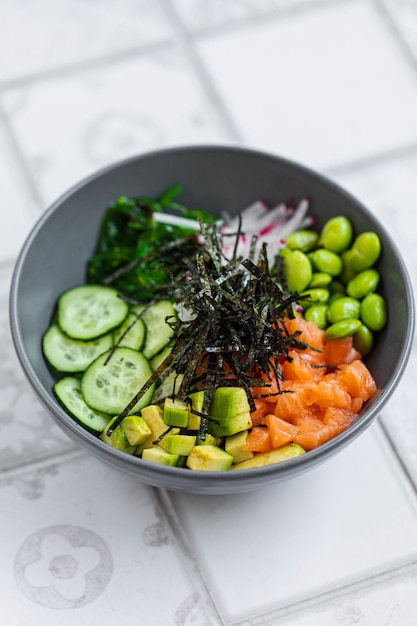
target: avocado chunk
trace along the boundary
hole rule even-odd
[[[193,470],[218,471],[228,470],[231,468],[233,461],[233,457],[222,449],[212,445],[208,444],[194,447],[188,457],[186,464],[188,468]]]
[[[132,454],[135,450],[135,446],[130,443],[124,431],[120,425],[117,426],[111,434],[111,436],[107,435],[107,432],[111,425],[117,418],[116,416],[110,420],[110,421],[100,435],[100,439],[107,444],[117,449],[127,453]]]
[[[240,387],[219,387],[214,392],[210,413],[211,419],[209,425],[209,432],[216,437],[228,436],[246,430],[252,426],[250,415],[250,409],[245,390]]]
[[[254,457],[254,453],[246,449],[245,447],[248,434],[248,430],[245,430],[225,438],[225,451],[232,455],[234,459],[234,464],[240,463],[244,461],[248,460]]]
[[[182,428],[187,427],[188,423],[188,406],[185,402],[175,399],[169,398],[165,398],[164,405],[163,416],[163,420],[166,425],[172,426],[176,426]]]
[[[189,406],[188,427],[189,430],[199,430],[200,428],[201,417],[193,412],[194,411],[201,413],[202,411],[204,399],[204,391],[194,392],[188,395],[191,402]]]
[[[265,466],[277,463],[296,457],[305,453],[305,450],[297,444],[287,444],[277,449],[267,452],[257,454],[252,458],[234,465],[231,469],[234,470],[241,470]]]
[[[164,465],[169,466],[176,466],[179,459],[179,455],[169,453],[158,445],[153,446],[153,447],[145,449],[142,454],[142,459]]]
[[[143,417],[136,415],[131,415],[124,418],[121,423],[121,427],[125,434],[128,440],[131,445],[136,446],[143,443],[152,433],[151,429],[143,418]]]
[[[168,428],[163,419],[163,412],[161,407],[156,405],[150,405],[141,409],[141,416],[149,427],[151,432],[147,439],[143,443],[139,444],[135,451],[135,455],[141,455],[144,449],[152,447],[154,441],[156,441],[162,434],[168,430]]]
[[[221,446],[223,439],[220,437],[215,437],[209,433],[206,433],[205,438],[205,439],[198,437],[197,436],[196,445],[213,445],[219,447]]]
[[[173,434],[168,434],[160,440],[159,445],[161,447],[172,454],[176,454],[182,456],[188,456],[194,447],[196,443],[196,436],[189,435]]]

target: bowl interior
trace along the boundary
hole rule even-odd
[[[145,482],[169,488],[212,493],[224,493],[244,490],[300,472],[328,457],[368,426],[390,394],[403,370],[410,350],[414,320],[413,300],[408,276],[397,248],[384,228],[366,208],[339,187],[305,168],[276,157],[242,149],[210,147],[198,147],[161,151],[127,160],[99,172],[65,194],[43,215],[24,245],[15,268],[11,293],[11,326],[16,349],[23,368],[40,400],[63,429],[76,441],[104,460],[142,478]],[[387,299],[389,322],[387,329],[380,335],[367,363],[376,380],[379,390],[355,425],[337,438],[313,452],[280,465],[243,472],[228,472],[220,478],[207,473],[157,467],[111,449],[76,424],[58,407],[51,390],[54,380],[45,363],[41,349],[41,337],[50,322],[57,297],[65,289],[84,282],[86,262],[94,248],[100,221],[105,207],[121,195],[157,195],[176,182],[183,184],[182,201],[188,206],[200,208],[219,214],[224,211],[235,214],[259,198],[273,204],[291,198],[301,199],[304,195],[311,198],[311,212],[318,217],[318,228],[331,215],[344,214],[351,219],[356,231],[373,230],[380,234],[383,244],[383,252],[378,264],[382,277],[381,292]]]

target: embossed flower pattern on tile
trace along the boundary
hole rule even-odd
[[[22,592],[32,601],[50,608],[61,609],[71,609],[91,602],[104,591],[111,577],[113,566],[109,549],[99,536],[85,528],[68,525],[61,525],[42,529],[26,539],[18,551],[14,565],[15,579]]]

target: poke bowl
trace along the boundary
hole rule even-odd
[[[245,492],[299,475],[330,459],[361,435],[378,416],[402,377],[410,353],[414,328],[414,301],[408,273],[396,244],[372,212],[336,184],[308,168],[279,157],[243,148],[216,146],[197,146],[160,150],[112,164],[74,186],[45,211],[29,235],[16,262],[10,294],[10,318],[13,341],[22,369],[41,404],[70,439],[96,458],[155,487],[201,494],[225,494]],[[285,387],[290,370],[300,361],[302,372],[298,377],[309,381],[309,396],[318,376],[323,390],[347,376],[348,364],[330,360],[329,352],[306,341],[297,321],[318,327],[320,337],[332,346],[349,339],[350,362],[359,363],[371,376],[370,393],[352,393],[346,410],[346,382],[338,399],[349,421],[334,429],[341,407],[325,412],[319,399],[309,401],[309,431],[305,434],[305,422],[276,408],[281,398],[295,398],[293,386]],[[132,398],[119,404],[111,393],[105,406],[93,396],[104,381],[96,374],[119,357],[141,374],[129,387]],[[72,340],[84,347],[89,341],[101,344],[83,367],[63,367],[53,351]],[[348,261],[361,234],[376,238],[379,247],[370,263],[351,269]],[[92,427],[64,402],[68,389],[86,404]],[[98,330],[86,332],[96,304],[90,300],[92,293],[103,296]],[[357,300],[358,313],[329,313],[330,298],[336,303]],[[140,336],[138,319],[144,328],[142,342],[135,348],[121,341],[133,328]],[[120,218],[126,226],[134,259],[125,255],[124,243],[118,239]],[[368,322],[364,302],[369,294],[377,304],[377,322]],[[314,261],[324,250],[340,265],[335,271]],[[146,313],[161,305],[164,330]],[[352,229],[347,241],[341,230],[332,238],[334,221]],[[359,279],[364,272],[375,282],[363,290]],[[156,268],[150,263],[163,250],[163,265]],[[80,295],[88,297],[74,315],[73,307]],[[106,300],[108,295],[115,301],[116,319]],[[132,292],[125,279],[133,272],[135,282]],[[303,262],[310,270],[309,279],[301,278]],[[116,238],[109,261],[109,233]],[[299,233],[314,243],[295,243]],[[153,431],[155,414],[164,427]],[[171,235],[161,243],[158,238],[161,231]],[[237,413],[240,425],[231,430]],[[164,279],[157,279],[162,267]]]

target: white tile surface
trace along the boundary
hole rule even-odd
[[[152,490],[92,459],[80,454],[71,461],[59,463],[50,468],[45,480],[44,490],[32,499],[22,498],[14,483],[1,487],[1,518],[8,528],[7,541],[1,541],[0,596],[3,623],[9,626],[52,624],[66,625],[81,624],[126,624],[132,622],[157,626],[184,624],[193,614],[201,625],[208,623],[191,584],[182,571],[173,536],[163,518]]]
[[[333,3],[322,9],[274,20],[269,23],[218,36],[212,35],[201,40],[198,48],[229,111],[247,143],[294,159],[319,168],[373,154],[415,141],[417,137],[417,81],[372,5],[362,2]]]
[[[300,478],[250,494],[220,498],[191,497],[183,494],[173,494],[172,499],[196,557],[226,624],[266,612],[279,609],[415,560],[417,556],[417,521],[416,510],[408,492],[394,468],[395,464],[388,450],[380,444],[374,427],[345,451],[321,467]]]
[[[413,56],[417,60],[417,4],[415,0],[383,0],[383,4],[388,12]]]
[[[25,180],[19,169],[20,165],[12,155],[8,135],[4,126],[0,123],[0,185],[1,189],[0,220],[0,262],[4,262],[15,258],[29,231],[36,218],[36,208],[35,203],[25,187]]]
[[[182,55],[172,50],[156,53],[151,57],[144,57],[128,62],[116,63],[107,67],[21,89],[8,91],[3,97],[3,104],[22,150],[27,158],[30,170],[40,189],[45,202],[49,203],[82,177],[111,162],[137,153],[175,144],[222,142],[228,139],[225,129],[208,98],[193,78],[189,65]]]
[[[0,81],[8,81],[30,74],[58,68],[64,65],[83,62],[113,53],[119,53],[134,48],[139,49],[147,44],[166,39],[169,33],[163,14],[159,9],[159,3],[151,0],[103,0],[96,2],[89,0],[60,0],[59,4],[46,0],[19,0],[12,2],[0,0],[0,58],[4,60],[0,65]]]

